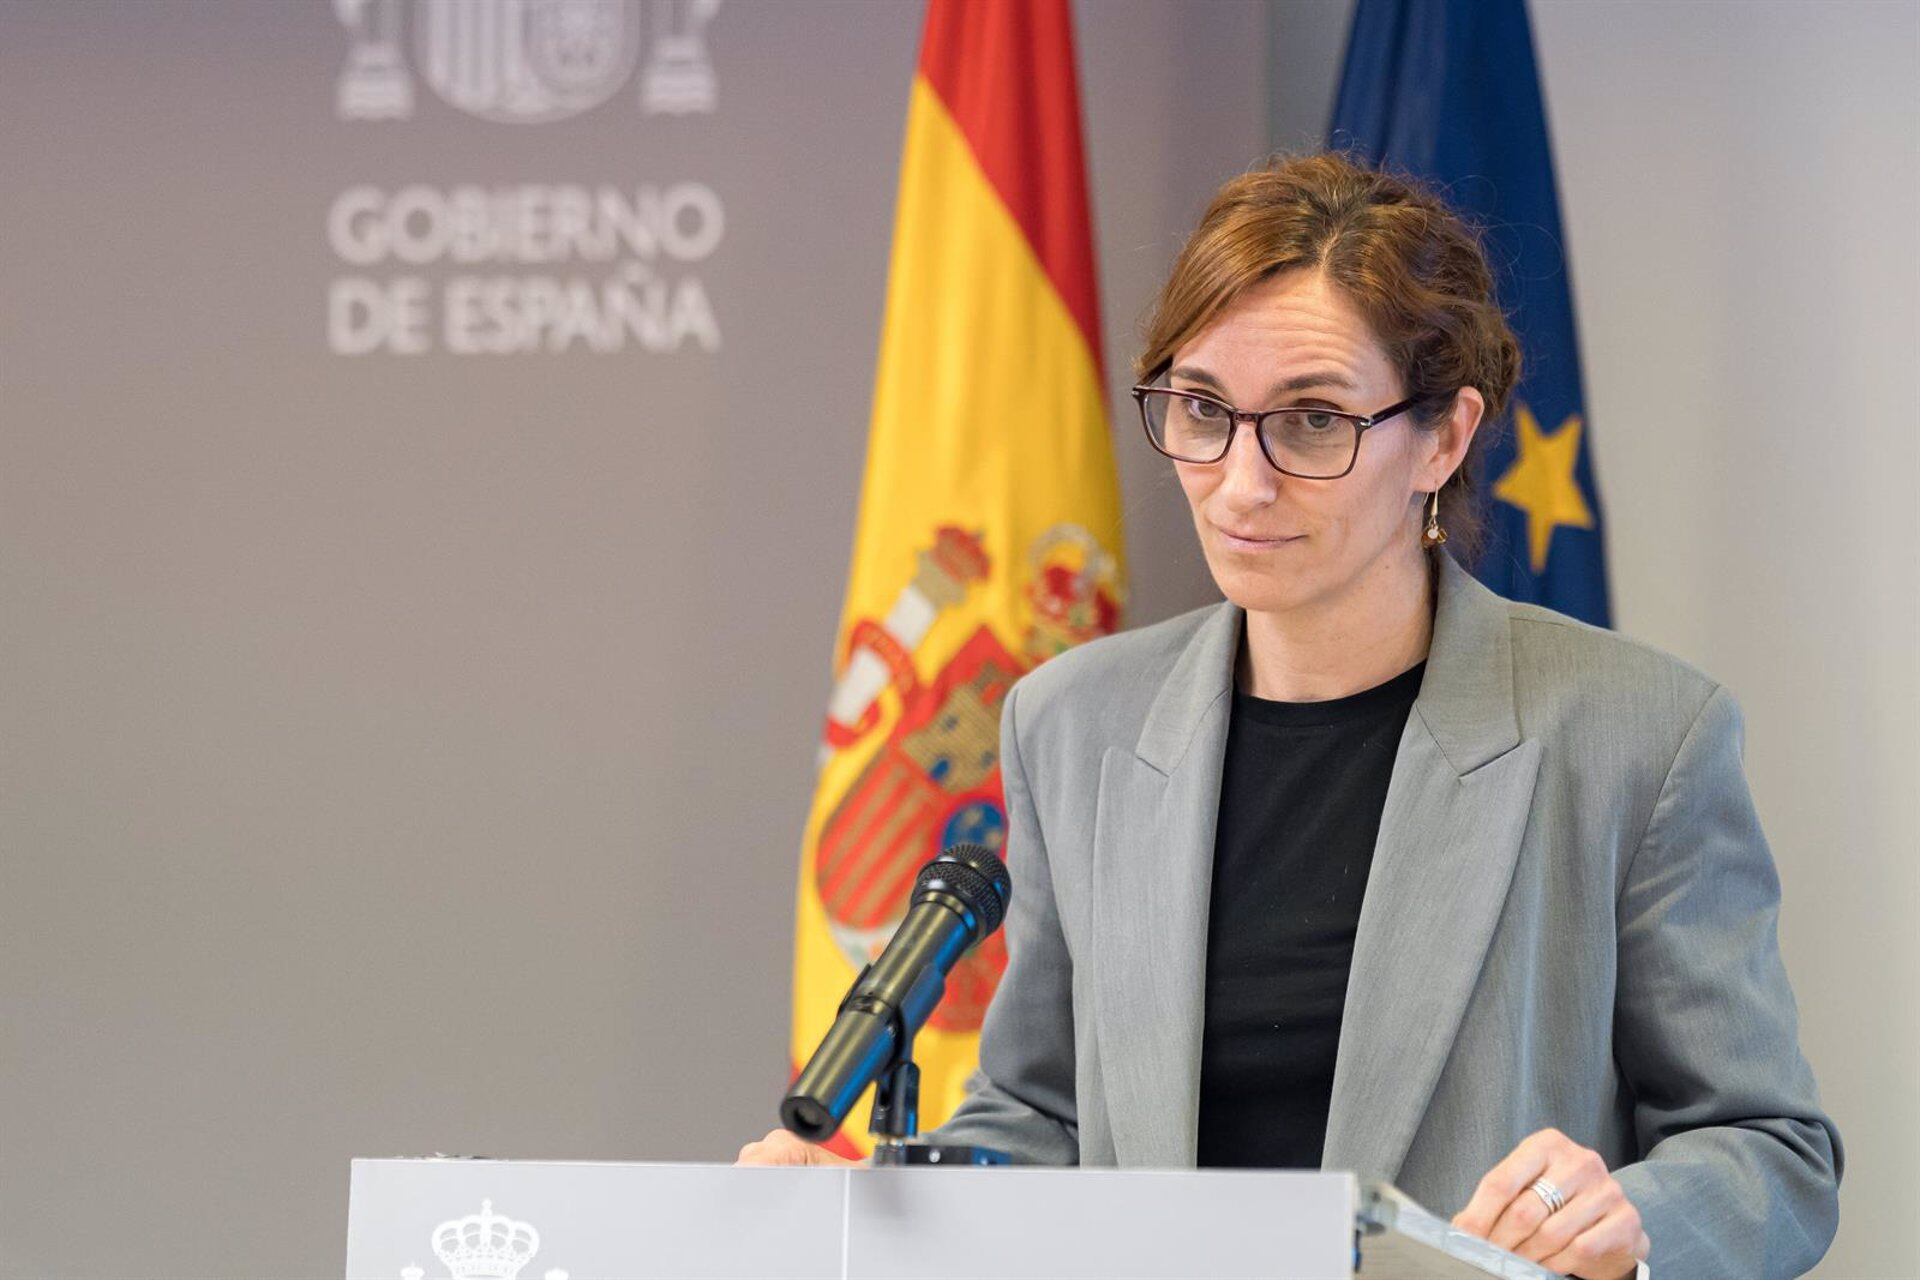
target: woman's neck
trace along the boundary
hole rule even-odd
[[[1362,576],[1343,597],[1284,612],[1248,612],[1236,684],[1243,691],[1265,699],[1300,702],[1332,700],[1376,687],[1425,659],[1431,642],[1435,586],[1428,555],[1416,549],[1413,555]]]

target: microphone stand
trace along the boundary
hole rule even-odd
[[[910,1162],[906,1154],[908,1141],[917,1135],[917,1115],[920,1072],[912,1057],[912,1046],[910,1041],[903,1044],[887,1067],[876,1078],[869,1132],[874,1144],[872,1163],[876,1166],[902,1165]]]
[[[920,1071],[912,1056],[912,1039],[908,1033],[895,1036],[897,1048],[888,1064],[875,1079],[875,1090],[869,1132],[874,1144],[871,1162],[874,1167],[895,1167],[913,1165],[1010,1165],[1010,1155],[997,1149],[963,1144],[929,1144],[910,1140],[916,1138]],[[896,1030],[904,1031],[896,1015]]]

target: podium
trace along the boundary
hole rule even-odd
[[[1120,1278],[1273,1277],[1298,1280],[1477,1280],[1488,1275],[1543,1280],[1552,1273],[1452,1230],[1388,1188],[1339,1172],[1002,1168],[790,1168],[684,1164],[433,1159],[355,1159],[351,1167],[346,1280],[635,1280],[749,1276],[758,1280],[913,1280],[949,1277]]]

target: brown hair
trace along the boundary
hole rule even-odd
[[[1417,426],[1433,430],[1450,412],[1457,389],[1472,385],[1487,402],[1482,425],[1461,465],[1440,491],[1441,517],[1453,549],[1469,563],[1480,548],[1484,519],[1475,482],[1478,462],[1520,376],[1520,348],[1494,297],[1493,279],[1478,232],[1434,194],[1410,179],[1377,171],[1336,152],[1295,157],[1280,156],[1222,186],[1187,241],[1149,316],[1135,374],[1143,380],[1157,376],[1179,350],[1247,288],[1291,267],[1316,267],[1355,304],[1401,376],[1408,396],[1421,400],[1411,413]]]

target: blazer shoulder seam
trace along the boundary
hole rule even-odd
[[[1670,669],[1694,677],[1705,686],[1709,697],[1721,685],[1711,675],[1686,659],[1638,638],[1607,628],[1600,627],[1546,611],[1533,612],[1534,606],[1525,606],[1509,601],[1509,620],[1511,627],[1526,624],[1560,630],[1588,636],[1604,644],[1620,647],[1667,665]]]
[[[1634,871],[1650,835],[1661,804],[1667,794],[1678,763],[1696,737],[1710,707],[1725,694],[1724,687],[1713,682],[1695,713],[1675,749],[1649,810],[1646,822],[1625,867],[1616,896],[1616,920],[1620,903],[1632,882]]]

